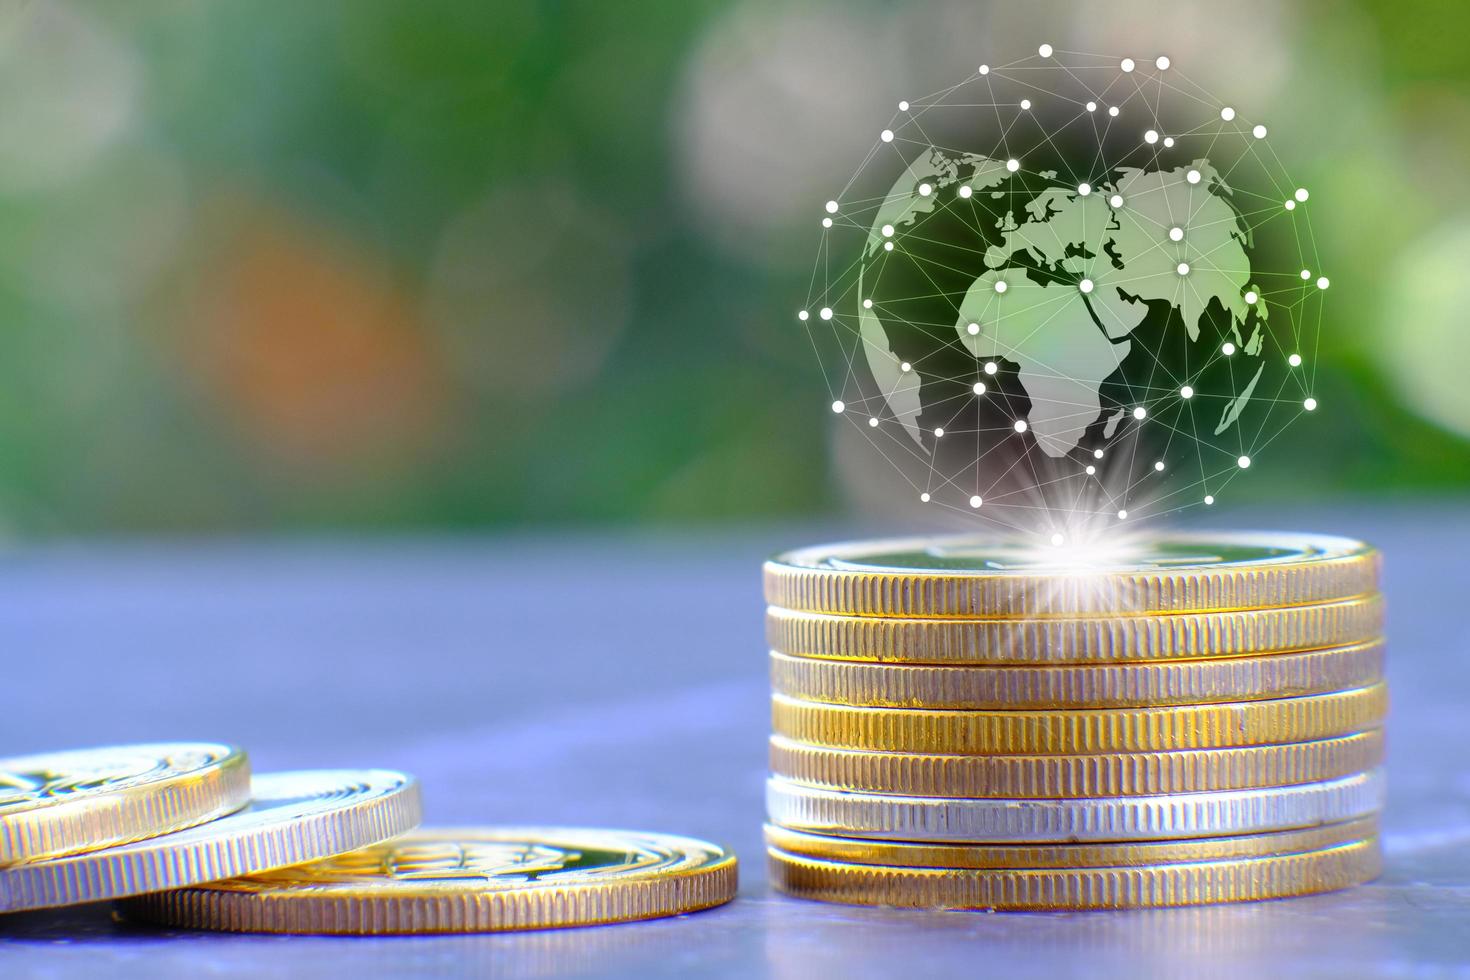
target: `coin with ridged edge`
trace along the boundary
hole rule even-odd
[[[1167,751],[1180,749],[1232,747],[1305,741],[1348,734],[1381,724],[1387,709],[1386,683],[1322,695],[1268,700],[1144,708],[992,711],[858,707],[804,701],[772,694],[772,730],[779,736],[819,745],[882,751],[952,754],[1064,754]]]
[[[770,656],[772,690],[796,699],[857,706],[965,709],[1009,709],[1163,706],[1304,696],[1367,686],[1383,678],[1384,650],[1381,640],[1333,649],[1264,656],[1144,663],[1046,666],[934,665],[874,663],[793,657],[773,651]]]
[[[841,863],[911,868],[988,869],[1059,869],[1121,867],[1241,859],[1318,850],[1374,837],[1380,831],[1376,817],[1314,827],[1270,833],[1196,839],[1082,844],[943,844],[877,841],[808,833],[768,824],[764,828],[766,845],[792,855]]]
[[[797,782],[838,790],[905,796],[1063,798],[1191,793],[1291,785],[1335,779],[1379,766],[1384,759],[1384,737],[1380,729],[1304,742],[1230,748],[1078,755],[949,755],[866,751],[815,746],[775,736],[770,739],[770,772]]]
[[[1344,538],[1282,533],[1216,532],[1190,534],[1172,533],[1126,538],[1106,547],[1048,549],[977,537],[938,537],[845,543],[808,548],[783,554],[765,564],[765,595],[771,605],[808,611],[865,616],[974,617],[1148,614],[1295,606],[1355,597],[1377,590],[1379,553],[1361,542]]]
[[[0,758],[0,867],[94,850],[169,833],[220,817],[243,807],[250,798],[250,768],[245,752],[224,744],[180,742],[117,746]]]
[[[256,775],[251,779],[252,800],[245,808],[205,824],[129,844],[0,869],[0,912],[46,908],[126,897],[275,869],[355,850],[407,832],[417,825],[422,815],[417,782],[409,776],[386,770],[323,770]]]
[[[679,915],[723,904],[733,899],[738,881],[735,855],[715,845],[679,836],[624,831],[554,828],[428,829],[356,852],[279,871],[144,897],[127,904],[128,916],[163,924],[230,931],[325,934],[369,934],[487,932],[591,925]]]
[[[1085,618],[962,620],[857,617],[801,612],[772,606],[767,611],[767,638],[770,649],[791,656],[879,662],[932,664],[1053,665],[1232,657],[1323,649],[1376,639],[1383,627],[1383,599],[1374,595],[1355,599],[1297,607],[1223,612]]]
[[[1205,793],[1136,797],[1073,799],[970,799],[885,796],[826,790],[771,776],[767,783],[767,812],[770,823],[793,829],[839,836],[920,842],[926,841],[978,843],[1129,841],[1223,836],[1288,830],[1362,818],[1382,808],[1385,781],[1380,769],[1332,781],[1294,786]]]
[[[1016,910],[1145,908],[1210,904],[1288,897],[1337,890],[1370,881],[1382,872],[1382,853],[1377,837],[1318,850],[1245,859],[1111,868],[1010,869],[897,868],[823,861],[768,848],[769,873],[773,886],[792,896],[839,903],[921,908]]]

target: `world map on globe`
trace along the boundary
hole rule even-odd
[[[1306,216],[1308,192],[1285,181],[1273,154],[1264,153],[1266,127],[1203,95],[1168,101],[1184,89],[1165,57],[1152,62],[1152,93],[1137,62],[1086,56],[1065,66],[1055,54],[982,70],[933,96],[899,103],[899,114],[840,198],[827,202],[814,306],[802,309],[832,387],[832,409],[861,431],[906,478],[921,501],[1064,537],[1083,527],[1213,502],[1293,417],[1316,410],[1310,363],[1327,278],[1319,273]],[[824,354],[817,332],[825,325],[839,348]]]

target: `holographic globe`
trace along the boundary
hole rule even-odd
[[[1044,44],[1036,55],[1007,65],[985,65],[955,86],[902,102],[849,183],[824,206],[822,240],[808,302],[799,313],[821,357],[833,411],[864,434],[924,503],[1062,540],[1113,524],[1212,503],[1235,488],[1288,422],[1315,409],[1313,359],[1328,280],[1319,267],[1309,219],[1310,193],[1285,177],[1264,124],[1194,86],[1165,56],[1142,61],[1056,51]]]

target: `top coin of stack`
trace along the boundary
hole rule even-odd
[[[1127,907],[1261,898],[1326,890],[1374,877],[1379,863],[1375,819],[1382,799],[1382,722],[1386,709],[1377,553],[1359,542],[1330,537],[1272,534],[1173,535],[1125,541],[1110,550],[1034,549],[961,537],[860,543],[794,551],[766,564],[765,575],[773,693],[768,849],[775,883],[796,895],[862,903],[995,908]]]

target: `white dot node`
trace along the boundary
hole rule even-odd
[[[1053,49],[1050,44],[1043,43],[1038,49],[1038,54],[1042,57],[1052,57]]]
[[[1182,240],[1184,236],[1184,230],[1180,227],[1176,226],[1169,229],[1168,236],[1171,241],[1177,242]]]
[[[1162,472],[1165,467],[1164,461],[1155,461],[1153,469],[1158,472]]]
[[[980,75],[988,75],[990,70],[988,65],[983,64],[979,66],[978,71]]]
[[[1190,265],[1186,262],[1181,262],[1177,265],[1176,270],[1177,274],[1181,276],[1187,276],[1190,271]]]
[[[1100,460],[1104,457],[1104,451],[1100,449],[1097,449],[1093,451],[1094,458]]]
[[[1295,191],[1294,196],[1295,200],[1299,202],[1307,202],[1309,195],[1307,189],[1303,188],[1299,188]]]
[[[1318,288],[1324,290],[1328,288],[1330,284],[1330,280],[1326,277],[1319,277],[1316,284]]]
[[[871,298],[867,299],[864,299],[862,305],[864,309],[871,309],[873,305],[873,302]]]
[[[906,373],[912,370],[912,366],[910,362],[901,362],[900,368],[902,372]]]
[[[958,193],[959,197],[968,199],[972,196],[973,190],[969,185],[963,185],[959,188]]]
[[[1092,292],[1094,288],[1094,282],[1090,279],[1082,279],[1079,284],[1079,288],[1082,293],[1087,294]]]
[[[884,142],[892,142],[894,138],[893,130],[885,129],[880,134],[880,139]]]
[[[969,503],[972,508],[979,508],[983,502],[982,498],[978,495],[970,496]]]
[[[870,417],[868,422],[869,426],[875,428],[879,426],[879,419],[876,417]]]
[[[832,411],[839,414],[845,411],[845,403],[841,400],[836,400],[832,402],[831,407]]]
[[[1303,405],[1306,411],[1314,411],[1318,404],[1316,398],[1310,398],[1305,399]]]
[[[927,183],[921,183],[918,188],[918,192],[921,197],[927,197],[932,193],[933,189],[931,185]]]
[[[1053,546],[1060,546],[1064,543],[1065,539],[1063,535],[1059,533],[1054,533],[1050,539]]]
[[[1145,142],[1149,144],[1154,144],[1158,142],[1159,138],[1159,133],[1154,130],[1147,130],[1144,135]]]
[[[1028,99],[1023,99],[1020,104],[1020,108],[1023,110],[1030,110],[1031,106],[1031,101]]]
[[[1257,124],[1253,127],[1252,132],[1253,136],[1258,139],[1264,139],[1268,132],[1267,127],[1262,124]]]
[[[1236,350],[1236,345],[1233,343],[1228,341],[1223,344],[1221,349],[1223,354],[1226,356],[1230,356],[1234,354]]]
[[[1172,148],[1175,144],[1175,139],[1172,137],[1165,137],[1163,141],[1163,145],[1167,148]]]
[[[1171,63],[1170,59],[1166,56],[1160,55],[1155,61],[1156,68],[1160,70],[1166,70],[1170,67]]]
[[[1097,103],[1094,101],[1087,102],[1085,107],[1088,112],[1095,112],[1097,108]]]
[[[1190,385],[1181,386],[1180,393],[1181,398],[1186,399],[1186,400],[1192,398],[1194,394],[1194,390]]]
[[[1118,518],[1121,520],[1127,518],[1128,512],[1126,509],[1120,509],[1117,513]]]
[[[830,320],[833,315],[832,309],[828,307],[822,307],[819,313],[822,320]]]
[[[1002,294],[1006,292],[1008,288],[1008,285],[1005,280],[998,280],[994,285],[994,291],[998,294]]]
[[[1020,164],[1016,159],[1007,159],[1006,168],[1009,172],[1015,172],[1019,170]]]
[[[797,316],[800,321],[807,321],[809,318],[809,312],[805,310],[800,310]]]
[[[1302,359],[1298,353],[1292,353],[1288,358],[1288,362],[1291,367],[1297,367],[1301,365]]]
[[[1253,305],[1258,301],[1259,297],[1255,291],[1247,291],[1244,295],[1244,301],[1249,305]]]
[[[884,237],[892,237],[895,232],[895,227],[891,224],[884,224],[881,229],[881,232]]]
[[[927,503],[931,500],[931,496],[928,492],[924,492],[920,494],[920,498],[921,502]]]
[[[936,438],[943,438],[945,431],[942,427],[938,427],[934,429],[934,434]]]
[[[1135,419],[1141,420],[1145,418],[1147,414],[1146,409],[1142,406],[1134,407],[1132,414]]]
[[[1090,183],[1083,182],[1078,185],[1077,191],[1080,196],[1088,196],[1091,192],[1092,189]]]
[[[1028,425],[1026,421],[1017,419],[1014,423],[1013,428],[1018,433],[1023,433],[1027,431]]]
[[[1251,458],[1247,455],[1243,455],[1238,458],[1237,463],[1241,469],[1248,468],[1251,464]]]
[[[974,394],[979,395],[983,395],[987,389],[985,384],[982,382],[976,381],[972,387]]]
[[[894,243],[891,241],[885,241],[883,246],[885,251],[890,252],[894,250]]]
[[[1085,469],[1085,473],[1088,475],[1095,475],[1096,471],[1096,466],[1089,464]]]
[[[1123,206],[1124,201],[1121,195],[1115,194],[1109,197],[1109,205],[1114,208],[1119,208]]]
[[[1201,173],[1197,170],[1192,169],[1187,172],[1186,177],[1187,182],[1191,184],[1198,184],[1201,179]]]
[[[1285,209],[1289,211],[1294,210],[1296,206],[1296,201],[1289,199],[1285,203]]]
[[[1108,110],[1108,115],[1111,117],[1115,117],[1119,116],[1120,111],[1117,106],[1111,106]]]
[[[831,228],[833,225],[833,220],[829,217],[824,217],[821,223],[824,228]]]
[[[829,200],[825,206],[826,211],[831,214],[837,213],[839,208],[838,202],[834,200]]]
[[[1307,269],[1302,269],[1300,275],[1303,281],[1307,281],[1311,279],[1311,272]]]
[[[1123,72],[1132,72],[1135,67],[1135,63],[1133,59],[1129,58],[1122,59],[1120,66]]]
[[[1220,109],[1220,118],[1225,121],[1230,121],[1234,120],[1236,114],[1234,108],[1227,106]]]
[[[984,366],[984,370],[987,375],[994,375],[998,372],[998,367],[997,363],[993,361],[989,361]]]
[[[972,336],[978,335],[980,331],[979,323],[971,322],[966,327],[967,332]]]
[[[1206,495],[1204,498],[1204,503],[1207,505],[1213,505],[1215,499],[1213,495]]]
[[[909,103],[906,101],[900,101],[898,104],[898,109],[901,111],[907,111],[909,108]]]

